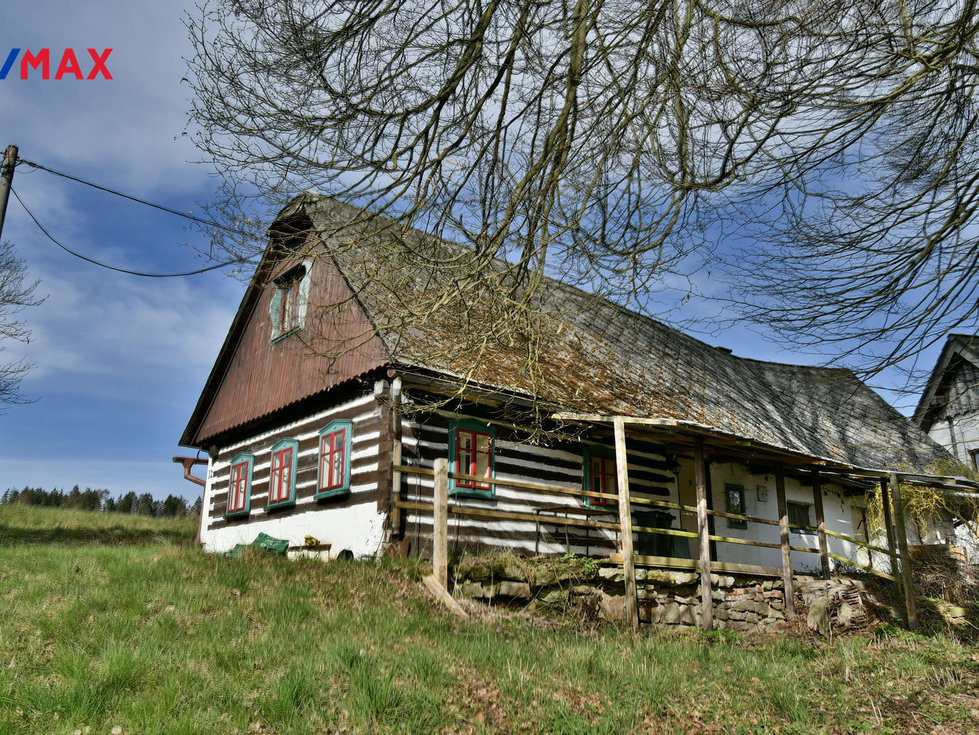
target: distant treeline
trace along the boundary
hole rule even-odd
[[[155,500],[150,493],[136,494],[133,490],[114,499],[107,489],[88,489],[82,490],[76,485],[68,493],[58,489],[50,491],[39,488],[25,487],[21,490],[9,489],[0,496],[0,504],[11,504],[46,507],[55,507],[102,512],[111,512],[158,517],[181,518],[187,516],[199,516],[202,503],[200,496],[189,508],[184,498],[170,495],[165,500]]]

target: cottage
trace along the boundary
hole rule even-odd
[[[914,422],[933,439],[946,448],[957,459],[974,469],[979,469],[977,462],[979,455],[979,338],[971,335],[954,334],[949,336],[932,372],[913,417]]]
[[[839,562],[867,567],[889,576],[897,544],[888,512],[884,528],[868,527],[867,491],[887,487],[896,470],[919,473],[948,453],[846,370],[797,366],[742,358],[558,281],[546,281],[530,301],[525,324],[496,331],[494,305],[465,295],[463,249],[390,224],[364,222],[361,210],[307,193],[283,209],[180,442],[209,456],[200,539],[208,550],[225,551],[264,532],[299,546],[308,535],[329,546],[331,555],[373,556],[390,547],[427,555],[432,539],[435,460],[448,459],[448,543],[456,549],[496,546],[529,553],[613,556],[634,545],[635,558],[669,567],[724,569],[777,575],[783,570],[826,572]],[[415,256],[410,264],[390,242],[407,238]],[[915,475],[907,481],[954,485],[958,480]],[[440,271],[419,265],[426,256],[447,266]]]

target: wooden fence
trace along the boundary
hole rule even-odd
[[[711,573],[731,573],[778,577],[783,580],[787,616],[794,617],[792,566],[792,553],[818,554],[823,575],[829,576],[831,559],[857,567],[895,583],[898,577],[828,551],[827,535],[890,558],[892,570],[900,570],[909,627],[916,628],[916,611],[911,582],[911,571],[898,474],[892,474],[888,480],[881,478],[887,549],[825,528],[820,477],[813,472],[813,497],[817,526],[791,525],[791,529],[814,532],[818,537],[818,548],[791,545],[783,471],[776,470],[777,520],[708,509],[704,449],[702,443],[695,444],[697,506],[630,495],[623,422],[614,421],[618,488],[618,519],[601,521],[594,516],[594,510],[584,505],[561,506],[565,516],[548,517],[546,523],[570,528],[615,531],[620,549],[608,558],[624,567],[627,613],[635,628],[639,624],[636,596],[635,567],[642,566],[700,571],[703,627],[713,628],[713,614]],[[520,521],[534,524],[538,531],[542,516],[529,501],[527,511],[501,510],[454,501],[448,494],[449,479],[478,482],[535,494],[550,494],[578,499],[609,499],[607,494],[534,482],[480,477],[448,472],[448,461],[437,459],[433,470],[398,464],[393,470],[401,475],[433,478],[434,488],[433,502],[395,498],[395,510],[432,516],[434,576],[443,587],[447,587],[448,543],[448,518],[452,516],[498,521]],[[634,532],[698,539],[699,559],[634,554],[633,547]],[[711,542],[780,549],[782,564],[778,567],[726,562],[711,557]],[[632,505],[694,513],[697,517],[697,532],[678,529],[641,526],[633,524]],[[779,543],[727,537],[708,532],[711,517],[779,527]],[[890,513],[890,496],[895,510]]]

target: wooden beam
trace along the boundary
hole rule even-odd
[[[500,520],[526,521],[530,523],[545,522],[550,525],[559,525],[598,529],[620,530],[619,522],[594,521],[578,518],[568,518],[560,516],[541,516],[531,513],[516,511],[500,511],[490,508],[453,504],[447,508],[450,515],[459,515]],[[428,512],[434,512],[432,503],[417,501],[401,501],[400,505],[401,509]]]
[[[857,567],[875,575],[896,583],[897,578],[891,575],[875,569],[869,566],[860,564],[853,560],[834,554],[830,551],[829,556],[834,559],[843,563]]]
[[[883,520],[888,547],[890,572],[895,578],[899,576],[900,572],[895,563],[897,557],[895,539],[891,508],[890,495],[888,488],[888,479],[882,478],[880,481],[882,509],[883,513]]]
[[[905,601],[908,627],[913,631],[917,627],[916,604],[914,593],[910,558],[908,550],[905,514],[900,487],[900,477],[896,472],[891,475],[890,481],[894,504],[894,512],[898,546],[900,557],[901,574],[905,593]]]
[[[539,483],[528,482],[496,477],[492,478],[487,478],[483,476],[474,476],[463,473],[451,473],[450,477],[457,480],[468,480],[499,487],[514,488],[543,493],[566,495],[578,498],[590,498],[603,499],[607,498],[607,494],[557,486]],[[395,465],[394,470],[405,474],[426,477],[433,477],[433,471],[424,468],[407,465]]]
[[[785,604],[786,617],[791,620],[795,618],[790,538],[789,524],[785,494],[784,474],[782,466],[778,466],[775,471],[777,504],[779,517],[780,540],[782,563],[782,576],[784,588]]]
[[[887,556],[890,553],[888,549],[880,547],[844,534],[838,533],[827,529],[825,533],[829,536],[835,537],[861,547],[872,551],[876,551]],[[893,557],[896,558],[896,553]]]
[[[433,534],[433,575],[438,583],[444,588],[448,588],[448,521],[448,459],[443,457],[434,460],[434,475]]]
[[[468,619],[469,615],[449,593],[446,588],[439,583],[433,574],[423,578],[423,583],[436,600],[440,601],[455,615],[463,619]]]
[[[708,489],[706,484],[705,460],[702,441],[698,441],[695,446],[695,456],[694,460],[697,504],[697,512],[699,543],[699,565],[701,581],[702,625],[705,629],[713,629],[713,606],[710,575],[711,569],[711,561],[709,523],[707,512],[707,499]]]
[[[820,478],[818,470],[813,470],[812,475],[812,485],[814,505],[816,518],[822,576],[825,580],[830,578],[830,569],[828,551],[828,546],[823,501]]]
[[[711,565],[711,571],[716,572],[778,577],[782,576],[780,568],[734,563],[719,562],[713,561]],[[635,565],[640,566],[647,566],[657,568],[664,568],[687,569],[695,570],[699,569],[699,560],[686,559],[670,557],[639,555],[634,555]],[[622,563],[622,554],[614,552],[609,554],[609,560],[614,563]]]
[[[391,454],[392,458],[391,475],[391,508],[390,512],[392,532],[395,538],[401,538],[403,533],[401,511],[398,505],[401,499],[401,473],[397,468],[401,465],[403,448],[403,431],[401,397],[402,381],[401,377],[396,377],[391,381],[390,394],[390,429],[392,436]]]
[[[633,537],[625,436],[623,417],[616,417],[613,422],[617,480],[621,551],[623,555],[623,565],[625,580],[625,597],[626,613],[633,630],[638,630],[639,626],[635,572],[633,557]]]

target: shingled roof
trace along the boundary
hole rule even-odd
[[[553,410],[664,419],[674,419],[775,447],[856,467],[921,469],[947,453],[848,370],[791,365],[741,358],[704,343],[662,323],[555,280],[545,280],[528,304],[531,308],[523,318],[527,326],[496,335],[491,325],[504,316],[487,291],[455,289],[455,283],[465,284],[472,263],[467,250],[415,231],[404,233],[393,221],[364,220],[362,210],[313,194],[304,194],[282,211],[280,221],[302,217],[319,235],[330,262],[342,276],[375,331],[392,366],[429,370],[483,388],[534,397]],[[396,242],[410,240],[411,258]],[[507,285],[504,269],[496,269],[501,284]],[[336,310],[337,305],[321,304],[322,310]],[[264,287],[255,280],[249,290]]]
[[[398,253],[385,250],[382,268],[401,270],[401,279],[376,278],[379,259],[364,257],[367,239],[355,249],[339,249],[335,258],[382,337],[394,364],[422,367],[505,391],[532,394],[545,403],[571,411],[673,419],[687,421],[804,454],[866,468],[901,467],[920,469],[946,452],[848,370],[784,364],[742,358],[706,344],[664,324],[552,279],[545,282],[535,303],[540,319],[534,345],[537,361],[528,360],[528,344],[489,344],[474,365],[472,351],[483,346],[482,335],[468,332],[469,325],[448,307],[426,317],[405,323],[400,315],[389,321],[386,313],[394,297],[403,306],[405,297],[457,276],[451,265],[444,270],[397,262]],[[357,216],[358,210],[325,198],[314,198],[305,205],[315,226]],[[452,262],[459,249],[416,233],[415,249],[431,246],[433,260],[446,249]],[[484,325],[493,318],[493,304],[482,304],[479,313]],[[466,259],[461,257],[456,268],[466,268]]]

